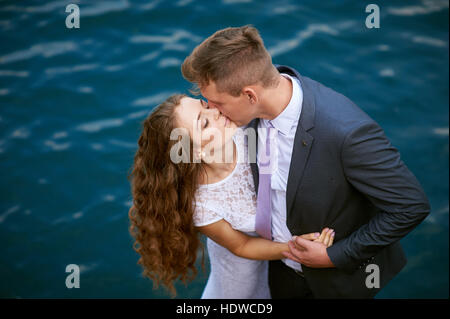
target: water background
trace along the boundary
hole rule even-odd
[[[377,1],[381,11],[380,29],[365,28],[367,1],[258,1],[254,0],[192,1],[149,1],[113,0],[109,1],[0,1],[0,297],[29,298],[165,298],[169,296],[163,289],[153,290],[150,280],[143,278],[128,230],[128,209],[131,204],[130,188],[126,176],[133,160],[142,121],[152,108],[173,92],[186,92],[192,86],[181,77],[180,64],[196,45],[217,30],[225,27],[252,24],[259,29],[275,63],[285,64],[349,97],[383,127],[392,144],[399,149],[402,159],[422,184],[430,200],[432,212],[428,218],[402,241],[408,260],[407,267],[376,297],[381,298],[448,298],[449,160],[449,109],[448,0]],[[201,273],[189,286],[177,285],[179,298],[199,298],[208,276]],[[67,289],[65,267],[73,263],[81,267],[81,289]],[[70,3],[78,4],[81,11],[80,29],[67,29],[65,7]]]

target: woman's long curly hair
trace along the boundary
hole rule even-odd
[[[193,143],[189,143],[189,161],[185,163],[181,162],[177,164],[172,161],[170,155],[171,149],[179,141],[170,139],[172,130],[176,128],[177,124],[175,111],[181,100],[186,95],[180,94],[171,96],[157,107],[142,123],[142,132],[138,140],[138,148],[134,157],[134,163],[128,176],[131,181],[131,185],[133,200],[133,207],[129,210],[130,232],[135,240],[133,247],[140,257],[137,263],[143,266],[143,275],[153,280],[155,289],[162,283],[175,297],[176,293],[174,283],[178,278],[186,284],[188,280],[194,279],[197,274],[195,264],[198,250],[203,247],[193,223],[195,193],[198,187],[198,182],[202,169],[201,163],[196,163],[193,159]],[[202,250],[202,266],[204,266],[204,251]]]

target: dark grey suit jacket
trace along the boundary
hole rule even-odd
[[[317,298],[371,298],[406,265],[406,258],[399,241],[425,219],[430,211],[429,202],[420,184],[401,159],[398,150],[392,146],[381,127],[362,110],[346,97],[311,79],[300,75],[296,70],[285,66],[276,66],[281,73],[287,73],[299,79],[303,90],[303,104],[294,143],[289,173],[286,198],[287,226],[292,234],[296,235],[320,231],[326,227],[332,227],[336,232],[334,244],[326,250],[336,268],[315,269],[303,266],[305,278]],[[367,264],[376,264],[380,271],[380,288],[367,288],[366,283],[366,268]],[[258,186],[258,168],[256,163],[251,163],[256,190]],[[255,119],[247,125],[256,129],[259,120]]]

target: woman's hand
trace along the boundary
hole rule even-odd
[[[334,230],[329,228],[325,228],[317,239],[313,241],[322,243],[326,245],[326,247],[330,247],[333,243],[335,234]]]
[[[282,253],[285,257],[309,267],[314,268],[333,268],[335,266],[329,257],[326,249],[333,244],[335,234],[333,229],[326,227],[316,239],[312,240],[306,240],[305,237],[299,236],[293,236],[292,240],[288,242],[289,252],[284,252]]]
[[[330,247],[333,243],[334,238],[335,234],[334,230],[327,227],[322,230],[322,233],[312,233],[300,235],[301,238],[312,241],[317,242],[323,243],[326,247]],[[297,236],[293,236],[294,241]]]

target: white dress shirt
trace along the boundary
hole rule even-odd
[[[271,203],[272,225],[272,236],[274,241],[279,242],[287,242],[293,237],[286,225],[286,192],[295,135],[302,108],[303,92],[299,80],[286,74],[281,74],[291,81],[293,90],[291,98],[288,105],[275,119],[271,120],[261,119],[258,125],[258,154],[260,151],[261,146],[265,144],[267,132],[266,129],[270,127],[269,122],[276,129],[276,133],[272,143],[274,143],[273,156],[270,161],[273,161],[273,169],[271,179]],[[302,271],[301,264],[288,259],[281,259],[286,265],[296,270]]]

